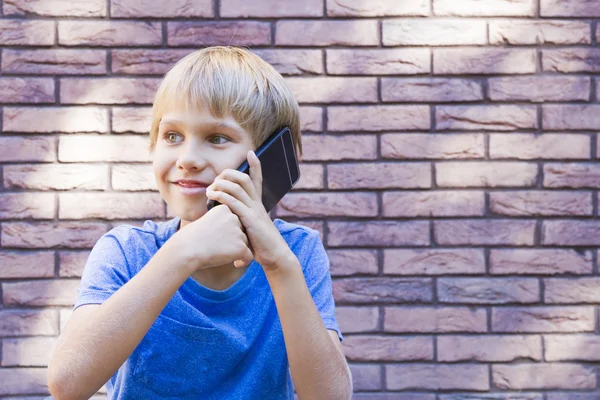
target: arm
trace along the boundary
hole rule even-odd
[[[182,266],[186,264],[181,258],[179,252],[168,242],[163,246],[140,272],[119,289],[101,305],[83,306],[75,310],[64,331],[55,343],[51,356],[48,369],[48,384],[51,394],[59,400],[74,399],[88,399],[101,388],[127,359],[143,338],[167,303],[192,272]]]
[[[352,379],[337,334],[331,335],[326,329],[312,298],[304,278],[301,266],[292,252],[290,258],[277,268],[269,271],[267,275],[275,300],[282,327],[292,377],[300,398],[305,400],[318,399],[350,399],[352,395]]]

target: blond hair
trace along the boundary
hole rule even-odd
[[[159,124],[165,112],[174,105],[182,106],[191,111],[205,107],[216,119],[231,116],[252,136],[254,145],[258,146],[277,129],[286,126],[290,128],[298,156],[302,155],[302,149],[299,114],[299,106],[289,87],[282,77],[273,67],[256,55],[244,49],[236,47],[214,46],[195,51],[178,61],[164,77],[157,90],[153,104],[150,134],[150,152],[154,151],[157,140]]]

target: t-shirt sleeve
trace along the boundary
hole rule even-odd
[[[314,231],[306,238],[308,251],[304,260],[304,274],[310,292],[317,309],[327,329],[336,331],[340,340],[343,341],[343,336],[337,322],[335,315],[335,304],[332,291],[332,284],[329,259],[318,232]]]
[[[122,247],[117,237],[109,232],[100,238],[94,246],[86,262],[78,290],[75,304],[73,309],[86,304],[102,304],[107,299],[130,279],[129,267]]]

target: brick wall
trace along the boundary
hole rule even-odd
[[[45,368],[51,344],[68,318],[85,259],[96,240],[115,225],[172,218],[155,188],[147,151],[148,116],[154,88],[174,61],[204,45],[227,44],[249,46],[285,75],[301,104],[305,151],[301,184],[276,208],[276,216],[320,229],[329,252],[339,321],[347,338],[343,344],[353,372],[358,400],[590,400],[598,398],[600,280],[597,249],[600,239],[598,212],[600,109],[596,75],[600,70],[600,52],[597,43],[600,0],[167,0],[3,0],[0,22],[1,69],[0,200],[0,398],[39,399],[47,393]]]

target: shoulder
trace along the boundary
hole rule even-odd
[[[124,250],[130,247],[142,244],[146,247],[158,249],[176,231],[180,220],[176,218],[168,221],[157,222],[150,220],[146,220],[141,227],[126,224],[115,227],[103,235],[103,238],[110,238],[115,240]]]
[[[319,231],[316,230],[307,226],[289,222],[279,219],[274,220],[275,225],[286,242],[302,264],[304,270],[307,266],[309,259],[313,259],[317,256],[324,256],[324,250]]]
[[[301,246],[314,245],[316,240],[320,240],[320,236],[319,231],[304,225],[288,222],[278,218],[273,221],[282,236],[291,247],[300,245]]]

